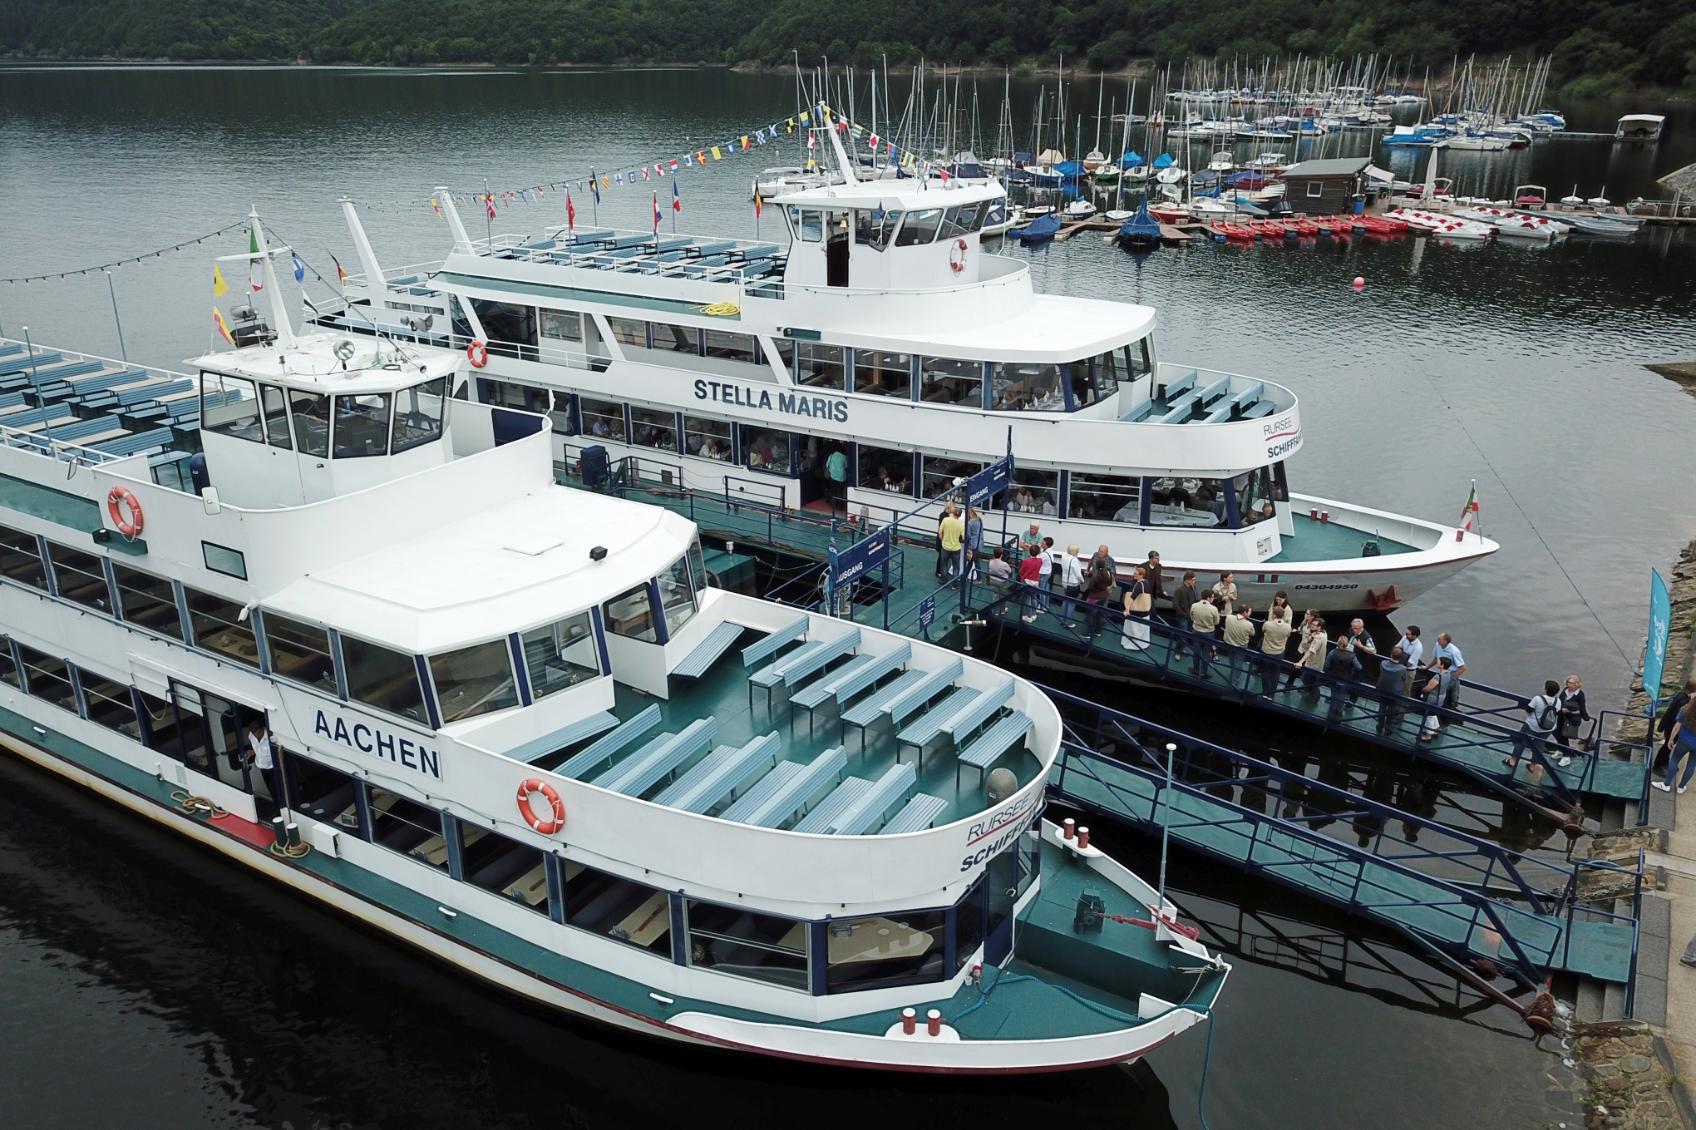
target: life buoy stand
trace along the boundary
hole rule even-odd
[[[473,367],[480,369],[486,365],[488,352],[486,343],[480,340],[472,340],[468,345],[466,351],[468,359]]]
[[[552,785],[535,778],[522,781],[517,794],[517,803],[519,811],[531,828],[542,835],[552,835],[563,828],[566,817],[565,806],[558,792]],[[551,814],[547,817],[538,817],[532,799],[538,794],[548,802]]]
[[[958,238],[950,252],[949,261],[952,271],[957,274],[963,272],[965,265],[968,248],[967,241],[962,238]]]
[[[107,495],[107,506],[108,514],[115,527],[125,538],[132,539],[138,537],[144,527],[144,517],[142,509],[134,493],[127,487],[120,485],[112,488]]]

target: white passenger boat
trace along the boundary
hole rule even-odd
[[[1026,260],[987,254],[979,242],[984,212],[1004,199],[998,186],[946,186],[918,180],[809,190],[776,199],[790,228],[789,245],[596,230],[471,240],[446,194],[437,193],[455,241],[445,262],[385,277],[350,207],[346,208],[366,272],[346,286],[353,309],[326,323],[356,332],[373,317],[396,327],[409,311],[438,310],[443,344],[488,343],[479,398],[552,412],[559,458],[575,462],[583,445],[675,467],[682,486],[862,516],[874,524],[1011,451],[1018,462],[1011,503],[1060,545],[1109,546],[1125,568],[1157,549],[1169,570],[1234,571],[1240,592],[1259,607],[1283,589],[1299,607],[1391,610],[1497,547],[1477,534],[1365,506],[1291,493],[1284,467],[1304,441],[1296,394],[1265,379],[1156,358],[1153,309],[1123,302],[1036,294]]]
[[[1030,683],[936,646],[713,587],[693,524],[673,512],[556,485],[548,417],[472,400],[464,353],[326,331],[292,332],[270,254],[258,250],[271,307],[271,326],[247,319],[247,345],[193,359],[189,377],[0,341],[0,553],[0,744],[104,798],[496,986],[554,1008],[668,1040],[843,1066],[924,1072],[1039,1072],[1132,1060],[1206,1018],[1229,971],[1154,890],[1087,842],[1042,821],[1044,786],[1062,742],[1058,709]],[[166,479],[186,460],[193,485]]]

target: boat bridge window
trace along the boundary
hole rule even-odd
[[[881,252],[889,245],[900,224],[902,213],[898,211],[889,211],[881,208],[857,210],[855,214],[855,242]]]
[[[733,427],[729,421],[693,416],[684,416],[686,453],[697,457],[729,462],[733,460],[731,431]]]
[[[657,642],[657,635],[653,617],[650,586],[646,583],[634,587],[603,604],[603,619],[608,631],[616,635],[649,642]]]
[[[912,354],[872,350],[855,350],[853,356],[853,391],[864,394],[910,399],[912,392]]]
[[[258,648],[251,621],[242,615],[242,603],[185,586],[185,591],[194,646],[252,668],[259,667]]]
[[[73,713],[77,712],[77,702],[68,665],[65,661],[21,644],[16,645],[22,662],[25,691],[32,696]]]
[[[363,839],[369,838],[357,799],[360,784],[350,775],[286,749],[282,752],[282,770],[285,776],[284,787],[295,806],[295,811],[318,821],[348,830]]]
[[[984,463],[926,454],[921,457],[921,497],[933,499],[953,489],[955,478],[966,478],[983,470]]]
[[[668,633],[674,634],[695,615],[697,608],[695,587],[691,583],[688,562],[686,556],[679,558],[662,571],[657,579],[661,606]]]
[[[327,630],[318,626],[287,618],[275,613],[263,612],[263,625],[270,670],[277,676],[334,693],[337,689],[332,651]]]
[[[533,698],[537,700],[601,674],[598,652],[589,613],[582,612],[558,621],[527,630],[521,634],[521,646]]]
[[[387,455],[390,427],[390,393],[385,393],[336,395],[333,452],[335,459]]]
[[[57,592],[61,598],[105,614],[111,614],[110,595],[107,588],[102,556],[47,541]]]
[[[349,698],[419,723],[427,720],[416,664],[412,656],[343,633],[341,647]]]
[[[636,445],[669,452],[677,452],[677,417],[675,412],[631,407],[631,442]]]
[[[992,369],[991,407],[995,410],[1065,411],[1066,404],[1061,382],[1060,365],[1049,363],[996,363]]]
[[[983,362],[925,356],[921,361],[921,400],[933,403],[968,405],[981,408],[985,366]]]
[[[1028,469],[1016,466],[1012,478],[1013,492],[1009,508],[1016,512],[1053,516],[1058,514],[1059,492],[1059,472]]]
[[[938,237],[945,240],[965,235],[978,230],[981,226],[981,202],[947,208]]]
[[[793,473],[793,435],[786,431],[756,428],[746,425],[741,425],[741,448],[744,464],[750,469],[788,476]]]
[[[12,650],[12,641],[6,637],[0,637],[0,681],[5,683],[15,688],[21,688],[19,672]]]
[[[896,247],[931,243],[935,238],[943,218],[943,209],[932,208],[908,212],[902,225],[896,236]]]
[[[544,853],[539,849],[493,832],[488,832],[475,825],[460,824],[464,839],[463,858],[463,875],[465,880],[475,886],[544,915],[550,912]]]
[[[822,211],[815,209],[804,209],[797,206],[791,206],[788,211],[791,226],[799,240],[806,242],[821,242],[824,234],[824,219]]]
[[[1247,525],[1274,519],[1276,515],[1274,502],[1276,497],[1271,467],[1262,467],[1253,471],[1241,473],[1233,478],[1232,484],[1237,492],[1237,513],[1242,524]]]
[[[1150,339],[1145,337],[1125,347],[1126,374],[1122,379],[1133,380],[1149,375],[1153,370],[1153,363],[1150,348]]]
[[[757,339],[753,335],[710,329],[703,332],[705,355],[752,364],[762,363]]]
[[[294,436],[302,454],[319,457],[329,457],[329,430],[330,412],[328,396],[292,389],[288,391],[290,415],[292,419]]]
[[[947,909],[936,909],[829,921],[826,925],[826,991],[833,994],[941,981],[953,972],[945,968]]]
[[[567,860],[561,865],[565,875],[565,921],[568,925],[670,958],[672,953],[671,938],[670,899],[664,891]]]
[[[846,382],[846,370],[845,349],[841,346],[818,343],[801,342],[796,345],[796,366],[794,370],[797,382],[802,385],[843,390]]]
[[[857,448],[858,486],[868,489],[880,489],[894,494],[912,495],[913,458],[910,452],[861,444]]]
[[[6,527],[0,527],[0,572],[6,579],[44,591],[47,589],[46,574],[39,543],[35,535]]]
[[[1198,528],[1218,528],[1228,526],[1224,499],[1231,486],[1228,481],[1191,478],[1158,478],[1150,480],[1150,525]]]
[[[1073,471],[1070,476],[1070,489],[1068,493],[1068,516],[1073,518],[1134,524],[1141,523],[1140,477],[1117,476],[1085,473]]]
[[[443,724],[520,705],[508,639],[502,638],[431,656],[428,661]]]
[[[686,901],[689,965],[774,984],[805,992],[810,990],[807,947],[808,923],[690,899]]]
[[[203,431],[234,436],[260,443],[265,442],[256,390],[252,381],[236,376],[203,372],[201,424]]]
[[[86,706],[86,717],[95,723],[139,742],[141,738],[141,730],[128,685],[104,677],[94,672],[78,668],[78,678]]]
[[[1122,359],[1117,351],[1109,350],[1097,356],[1073,362],[1070,366],[1073,386],[1073,398],[1075,407],[1081,408],[1114,397],[1121,379],[1121,367]]]
[[[287,394],[281,387],[268,384],[259,384],[260,399],[268,441],[272,446],[289,449],[293,447],[289,431]]]
[[[623,442],[625,438],[624,406],[618,403],[593,399],[583,395],[579,400],[583,435]]]
[[[538,358],[538,321],[536,307],[476,298],[471,298],[470,303],[488,338],[489,352],[534,360]]]
[[[118,588],[119,614],[125,621],[178,640],[183,640],[182,627],[174,587],[171,581],[113,562],[113,569]]]
[[[393,422],[392,453],[399,453],[440,438],[443,433],[443,417],[446,400],[446,378],[438,378],[401,390],[397,395]]]
[[[376,786],[369,786],[369,808],[372,820],[371,841],[380,846],[445,872],[449,871],[449,856],[442,814],[437,810]]]

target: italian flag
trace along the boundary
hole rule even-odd
[[[1477,523],[1480,510],[1476,488],[1476,481],[1473,480],[1468,500],[1464,506],[1459,525],[1465,531],[1476,532]]]

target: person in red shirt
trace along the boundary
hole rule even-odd
[[[1026,610],[1022,618],[1025,623],[1034,622],[1037,618],[1037,612],[1041,589],[1048,571],[1048,563],[1046,555],[1038,548],[1025,557],[1019,566],[1018,575],[1022,590],[1023,604]]]

